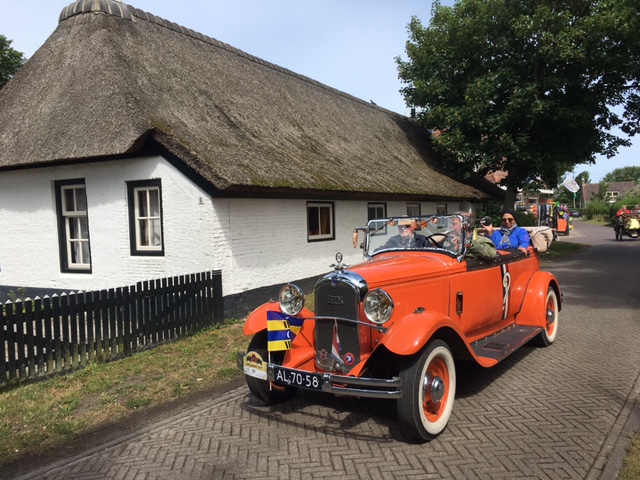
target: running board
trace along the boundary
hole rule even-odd
[[[497,361],[501,361],[535,336],[543,330],[540,327],[522,326],[514,324],[495,334],[473,343],[471,346],[477,356]]]

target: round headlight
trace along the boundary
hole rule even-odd
[[[364,300],[364,310],[367,317],[371,322],[381,325],[388,321],[392,315],[394,307],[393,301],[389,295],[384,291],[380,289],[376,289],[367,294]]]
[[[288,284],[281,288],[279,295],[279,300],[281,311],[288,315],[296,315],[304,308],[304,294],[300,288],[292,284]]]

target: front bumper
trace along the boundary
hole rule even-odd
[[[402,395],[402,383],[400,377],[394,377],[390,379],[371,378],[337,375],[329,373],[319,373],[282,367],[278,365],[267,363],[266,368],[267,379],[275,384],[285,386],[294,386],[302,389],[320,391],[337,395],[370,398],[400,399]],[[308,387],[302,381],[298,384],[276,380],[276,368],[290,372],[290,378],[298,377],[303,378],[313,375],[320,377],[319,388]],[[246,373],[244,366],[244,360],[245,352],[237,352],[238,367]]]

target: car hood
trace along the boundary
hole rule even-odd
[[[466,270],[466,264],[443,254],[423,252],[389,252],[380,254],[368,261],[354,266],[348,269],[364,278],[370,289],[382,285],[447,275],[457,272]]]

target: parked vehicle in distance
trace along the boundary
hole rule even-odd
[[[578,209],[574,209],[570,210],[570,216],[574,218],[582,218],[583,216],[583,211]]]
[[[332,271],[321,277],[315,285],[313,311],[307,308],[303,291],[293,284],[283,285],[278,298],[260,306],[249,315],[244,326],[244,334],[252,336],[247,352],[238,352],[239,365],[244,371],[247,384],[253,395],[267,404],[287,401],[299,388],[365,398],[395,399],[400,423],[408,439],[427,441],[439,435],[448,424],[454,404],[457,378],[455,359],[474,361],[485,367],[492,367],[525,344],[544,347],[553,343],[557,335],[561,296],[559,284],[553,274],[539,270],[539,254],[532,246],[527,253],[501,250],[492,260],[470,259],[467,254],[474,231],[466,216],[458,215],[433,215],[428,216],[376,219],[354,230],[354,247],[363,248],[364,262],[351,266],[342,263],[342,255],[338,253]],[[451,225],[457,220],[463,224],[458,243],[449,241],[453,234]],[[415,235],[405,248],[397,237],[407,233]]]

